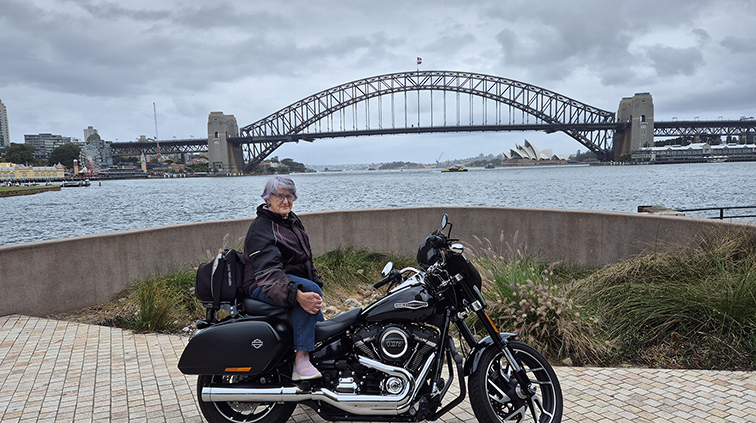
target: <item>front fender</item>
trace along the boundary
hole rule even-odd
[[[490,347],[495,347],[493,340],[489,335],[475,345],[469,355],[464,367],[464,375],[468,376],[477,370],[481,356],[486,349]],[[510,338],[515,338],[517,334],[511,333],[499,333],[499,336],[504,343],[508,342]]]

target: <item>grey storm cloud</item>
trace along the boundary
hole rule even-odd
[[[697,68],[704,64],[703,54],[695,47],[683,48],[676,48],[660,45],[656,45],[648,48],[646,54],[657,74],[662,77],[681,75],[689,76],[694,74]]]
[[[752,53],[756,52],[756,38],[752,37],[746,38],[735,36],[728,36],[721,41],[721,45],[733,53]]]
[[[237,115],[240,125],[248,124],[306,96],[343,83],[375,75],[416,69],[415,57],[423,57],[422,69],[455,70],[489,74],[531,83],[608,110],[615,110],[620,99],[636,92],[651,92],[660,117],[695,113],[756,115],[756,83],[751,76],[756,62],[756,40],[742,26],[756,17],[753,0],[630,0],[621,3],[598,0],[551,1],[535,0],[404,1],[400,0],[309,1],[305,0],[236,2],[224,0],[3,0],[0,9],[0,99],[8,106],[12,141],[21,142],[25,133],[53,132],[76,137],[87,125],[95,125],[105,139],[132,139],[153,127],[152,104],[157,102],[162,134],[181,137],[198,136],[206,130],[207,113],[218,110]]]

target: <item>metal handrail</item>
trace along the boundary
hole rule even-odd
[[[682,209],[675,209],[675,211],[682,212],[706,211],[713,210],[719,210],[719,216],[709,217],[705,217],[712,219],[718,219],[722,220],[726,218],[728,219],[739,218],[747,218],[756,217],[756,214],[750,215],[724,216],[724,210],[747,209],[756,209],[756,206],[732,206],[730,207],[708,207],[704,208]]]

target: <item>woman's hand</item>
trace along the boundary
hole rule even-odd
[[[307,292],[297,291],[297,300],[300,306],[306,311],[311,314],[315,314],[321,310],[323,302],[322,297],[318,294],[314,292]]]

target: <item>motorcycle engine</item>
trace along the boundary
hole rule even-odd
[[[360,329],[352,337],[357,353],[371,359],[395,366],[404,367],[416,376],[429,355],[436,349],[439,341],[438,331],[430,327],[411,324],[393,324],[383,325],[377,324]]]

